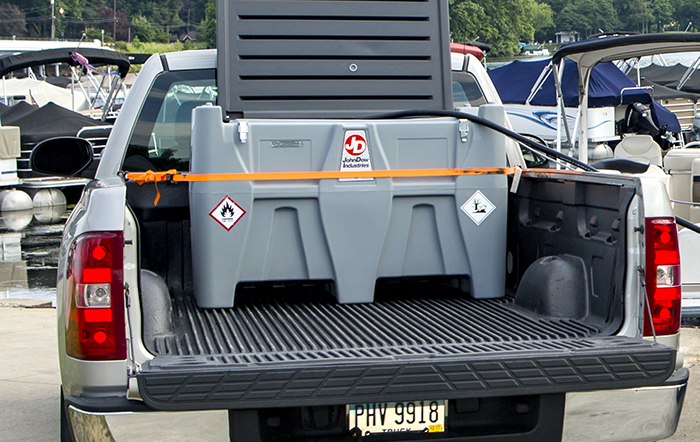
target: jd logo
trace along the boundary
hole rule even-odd
[[[346,137],[344,148],[349,154],[354,156],[358,156],[365,152],[367,148],[367,143],[365,139],[360,135],[354,134],[347,138]]]

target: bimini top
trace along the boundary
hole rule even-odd
[[[77,52],[88,60],[89,64],[93,66],[103,66],[114,65],[118,67],[119,74],[122,78],[126,77],[131,63],[127,55],[111,50],[88,48],[79,48],[64,48],[25,52],[17,54],[12,54],[0,57],[0,77],[17,70],[29,67],[54,64],[59,63],[66,63],[72,66],[79,66],[80,64],[70,54]]]
[[[487,71],[499,94],[503,103],[510,104],[527,104],[539,106],[556,106],[557,102],[556,96],[554,76],[549,74],[529,102],[527,101],[534,86],[544,70],[549,68],[550,59],[527,61],[516,60],[509,64]],[[612,63],[604,63],[596,66],[591,77],[588,96],[590,107],[598,107],[619,105],[621,101],[621,89],[635,87],[634,82]],[[567,60],[562,81],[562,90],[565,106],[572,107],[577,107],[579,103],[578,88],[578,76],[573,62]]]
[[[565,58],[573,61],[579,65],[579,69],[588,68],[602,62],[627,59],[658,54],[690,52],[700,52],[700,33],[664,33],[662,34],[645,34],[605,37],[580,41],[563,46],[555,52],[552,58],[553,63],[558,63]]]

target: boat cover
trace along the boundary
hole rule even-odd
[[[534,85],[545,67],[550,63],[551,59],[546,59],[535,61],[516,61],[488,72],[504,104],[524,104],[529,96]],[[589,108],[621,105],[621,89],[633,87],[637,85],[610,61],[595,66],[591,75],[589,90]],[[566,59],[562,84],[565,107],[578,107],[578,72],[574,62]],[[670,132],[681,132],[680,125],[675,115],[657,103],[652,101],[652,115],[658,127],[666,126]],[[536,106],[556,106],[556,98],[553,74],[551,72],[540,89],[529,104]]]
[[[676,90],[675,87],[669,87],[647,79],[643,77],[641,79],[641,86],[646,87],[653,87],[653,96],[655,100],[688,99],[694,101],[700,101],[700,93],[687,92],[684,90]]]
[[[45,81],[55,86],[59,87],[66,88],[71,85],[72,81],[71,82],[71,78],[65,77],[52,77],[50,76],[45,78]]]
[[[673,66],[661,66],[656,64],[652,64],[639,70],[642,78],[659,85],[675,90],[681,79],[688,69],[688,67],[681,64],[677,64]],[[700,94],[700,73],[696,70],[680,91],[696,94]],[[636,70],[632,70],[629,74],[632,79],[636,79]],[[683,97],[682,94],[678,96]]]
[[[68,48],[50,49],[38,51],[25,52],[17,54],[10,54],[0,57],[0,77],[14,71],[29,67],[54,64],[59,63],[66,63],[72,66],[80,66],[71,56],[71,52],[77,52],[87,58],[89,62],[92,66],[99,66],[114,65],[118,67],[119,74],[123,79],[127,75],[130,65],[129,59],[127,55],[111,50],[92,48],[79,48]]]
[[[654,64],[644,67],[640,69],[640,76],[661,85],[669,87],[673,87],[677,86],[678,82],[688,69],[688,66],[685,66],[679,63],[672,66],[662,66]],[[633,80],[636,79],[637,73],[636,68],[632,68],[628,74]]]
[[[16,104],[12,106],[8,106],[0,110],[0,123],[4,126],[15,126],[17,121],[37,108],[31,105],[24,101],[21,101]]]
[[[31,111],[19,118],[14,120],[12,124],[20,127],[21,139],[22,144],[35,144],[46,139],[62,136],[76,136],[79,131],[84,127],[89,126],[99,126],[104,125],[104,122],[98,121],[60,106],[53,103],[49,103],[39,108],[28,105]]]
[[[15,97],[15,101],[22,100],[41,106],[49,102],[53,102],[69,109],[79,111],[89,109],[90,103],[77,87],[74,95],[70,89],[57,86],[47,81],[36,80],[29,78],[11,78],[9,79],[0,79],[0,97],[5,96],[9,98]]]

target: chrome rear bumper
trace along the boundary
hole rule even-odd
[[[680,416],[688,380],[689,372],[684,368],[679,370],[662,386],[617,390],[608,390],[567,394],[562,439],[566,442],[597,441],[603,442],[630,441],[654,441],[669,437],[675,432]],[[184,412],[88,412],[71,405],[67,409],[75,440],[110,441],[198,441],[217,442],[229,441],[228,411],[223,410]]]
[[[670,437],[675,431],[681,414],[689,373],[687,369],[681,368],[662,386],[633,389],[574,393],[567,394],[562,441],[568,442],[591,441],[609,442],[620,441],[655,441]]]

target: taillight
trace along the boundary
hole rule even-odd
[[[646,243],[646,289],[649,308],[645,310],[644,336],[660,335],[669,335],[678,333],[680,325],[681,307],[680,257],[676,223],[674,218],[647,218],[645,231]],[[650,328],[653,322],[654,331]],[[651,315],[651,322],[649,316],[649,311]]]
[[[118,360],[126,358],[126,343],[123,277],[123,232],[93,232],[80,235],[73,244],[69,253],[65,294],[67,314],[66,329],[66,350],[68,355],[82,360]]]

